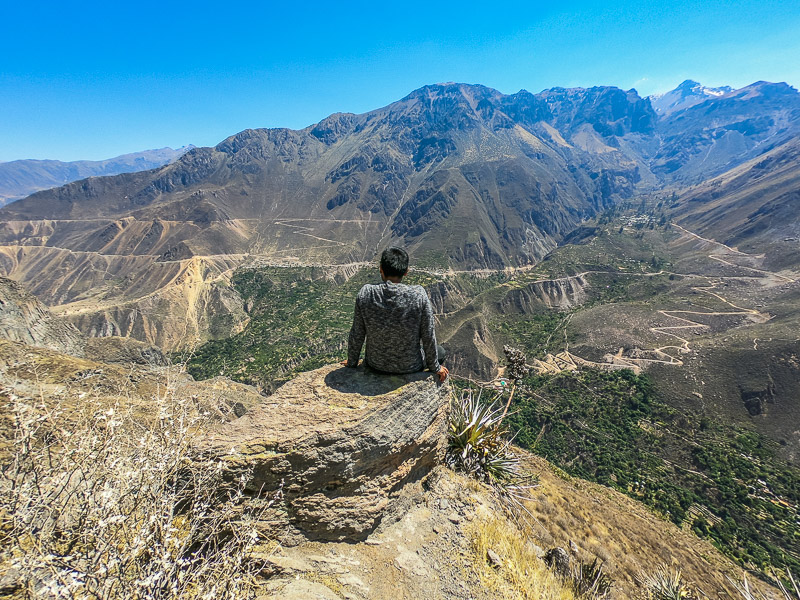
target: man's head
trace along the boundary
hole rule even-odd
[[[381,256],[380,263],[381,273],[387,278],[402,278],[408,272],[409,259],[408,255],[403,249],[395,247],[389,247],[384,250]]]

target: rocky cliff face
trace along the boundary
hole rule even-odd
[[[282,504],[263,525],[270,532],[290,530],[292,539],[358,540],[365,538],[375,527],[403,486],[422,477],[436,464],[443,450],[446,426],[447,386],[441,386],[431,373],[420,373],[398,376],[379,375],[363,370],[332,365],[297,376],[243,417],[210,433],[198,448],[204,453],[218,456],[225,462],[232,478],[243,472],[249,473],[248,489],[254,503],[263,494],[282,488]]]
[[[500,313],[516,313],[529,314],[544,306],[550,308],[557,308],[561,310],[567,310],[583,303],[586,298],[586,289],[588,283],[583,275],[558,279],[533,282],[523,288],[512,291],[500,302]]]
[[[53,316],[47,308],[34,296],[17,283],[4,277],[0,277],[0,338],[31,345],[38,346],[81,357],[84,352],[84,339],[79,330],[69,323]]]
[[[0,338],[11,342],[53,350],[63,354],[95,361],[129,366],[138,365],[164,367],[171,363],[159,348],[133,339],[114,336],[99,338],[85,338],[77,328],[64,318],[55,315],[33,295],[16,282],[0,277]]]

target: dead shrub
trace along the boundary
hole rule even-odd
[[[193,449],[192,438],[206,426],[209,416],[168,390],[153,401],[151,418],[144,424],[119,406],[109,407],[89,401],[77,417],[72,410],[66,420],[63,409],[11,395],[13,451],[2,467],[0,482],[0,562],[9,574],[14,572],[17,590],[33,598],[153,599],[168,598],[238,599],[253,597],[258,567],[247,560],[248,552],[259,540],[255,524],[259,516],[242,510],[241,504],[247,473],[232,481],[227,478],[222,461],[205,459]]]

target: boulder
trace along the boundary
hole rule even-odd
[[[384,375],[364,368],[352,369],[336,365],[330,365],[301,375],[287,383],[242,417],[210,431],[199,448],[205,456],[222,460],[231,479],[247,473],[247,501],[255,505],[281,489],[280,506],[274,506],[262,520],[262,527],[282,536],[283,543],[299,542],[303,539],[359,541],[365,539],[376,526],[399,490],[407,483],[421,478],[439,461],[444,450],[449,386],[440,384],[434,374]]]

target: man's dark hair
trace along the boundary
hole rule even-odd
[[[408,254],[403,249],[395,247],[389,247],[384,250],[381,256],[380,263],[383,273],[387,277],[402,277],[408,272],[409,259]]]

